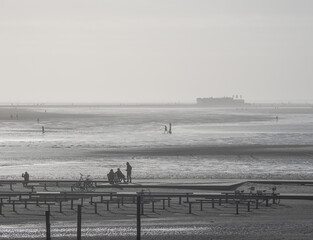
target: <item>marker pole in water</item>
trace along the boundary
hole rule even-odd
[[[46,211],[46,238],[47,240],[51,240],[50,229],[50,211]]]
[[[140,240],[141,238],[141,210],[140,212],[141,206],[141,196],[139,195],[137,195],[137,240]]]

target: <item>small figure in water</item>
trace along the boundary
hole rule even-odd
[[[168,133],[171,134],[172,134],[172,125],[173,124],[169,123],[169,129]]]
[[[168,133],[166,124],[164,127],[164,134],[167,133]]]
[[[24,188],[25,186],[26,188],[29,181],[29,176],[28,172],[24,172],[26,173],[22,173],[22,177],[24,178],[24,182],[23,184]]]
[[[45,133],[45,130],[43,125],[42,128],[42,133]]]
[[[126,163],[127,167],[126,169],[127,175],[127,182],[130,182],[131,184],[131,176],[132,168],[130,164],[129,163],[129,162]]]
[[[277,117],[279,116],[276,116],[276,120],[277,122],[279,118]]]
[[[108,180],[110,184],[114,184],[114,173],[112,168],[108,174],[107,173]]]

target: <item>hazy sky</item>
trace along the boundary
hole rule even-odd
[[[313,100],[313,0],[167,0],[108,0],[48,0],[0,0],[0,102],[162,102],[193,102],[198,97],[242,95],[246,100]]]

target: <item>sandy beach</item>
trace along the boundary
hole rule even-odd
[[[106,184],[96,189],[97,192],[118,192],[173,193],[221,193],[223,186],[246,182],[250,180],[312,180],[313,168],[312,160],[313,153],[311,124],[312,120],[311,109],[256,109],[214,110],[209,115],[205,109],[148,108],[74,107],[59,107],[29,106],[27,107],[0,107],[0,131],[3,137],[0,142],[1,152],[0,172],[1,180],[21,180],[21,173],[27,170],[30,174],[32,180],[46,179],[51,180],[77,180],[80,173],[91,175],[94,180],[104,180],[109,170],[120,168],[125,172],[125,164],[128,160],[133,167],[133,184],[113,186]],[[313,238],[312,201],[283,199],[280,204],[260,205],[259,210],[252,207],[249,213],[244,203],[240,208],[237,216],[234,204],[223,203],[212,208],[209,203],[203,205],[203,211],[200,211],[199,203],[192,206],[192,215],[188,211],[188,204],[183,202],[180,206],[177,198],[173,198],[170,207],[163,208],[161,201],[155,203],[155,212],[152,212],[152,202],[146,204],[142,222],[142,239],[152,240],[171,239],[194,240],[221,239],[268,239],[307,240]],[[118,208],[116,202],[111,204],[108,212],[105,203],[99,204],[96,215],[94,205],[89,203],[90,199],[85,198],[82,213],[82,239],[136,239],[136,206],[132,203],[126,203]],[[45,213],[48,205],[29,204],[26,209],[23,204],[17,204],[13,213],[12,204],[4,203],[0,217],[0,239],[45,239]],[[64,200],[61,213],[58,201],[51,205],[51,233],[53,239],[76,239],[76,225],[78,200],[74,200],[74,209],[70,208],[70,202]],[[278,193],[285,194],[312,194],[312,185],[285,184],[276,186]],[[239,191],[249,192],[250,187],[271,193],[272,184],[245,183],[237,187]],[[15,184],[12,192],[7,183],[0,186],[0,193],[30,192],[30,188],[23,188],[21,184]],[[70,192],[70,185],[47,184],[47,192]],[[173,121],[173,134],[163,134],[164,118]],[[42,186],[36,186],[34,192],[46,192]],[[204,190],[202,186],[216,186],[216,190]],[[278,111],[280,115],[280,121],[273,120],[273,116]],[[45,126],[45,134],[41,132],[41,126]],[[300,126],[299,119],[303,122]]]
[[[163,210],[161,203],[156,203],[154,214],[151,210],[151,204],[147,204],[142,219],[142,239],[197,239],[201,240],[208,239],[293,239],[312,239],[313,235],[312,211],[312,201],[296,200],[281,200],[280,204],[270,204],[267,208],[264,204],[258,209],[251,209],[251,212],[247,212],[246,207],[242,206],[236,216],[234,205],[224,203],[220,206],[218,205],[213,209],[209,203],[200,212],[199,205],[193,207],[192,215],[188,213],[188,204],[179,205],[177,200],[173,200],[170,207]],[[117,204],[112,204],[109,211],[106,210],[105,204],[99,205],[97,214],[94,213],[94,207],[86,200],[83,208],[82,235],[84,239],[136,239],[136,206],[132,204],[125,204],[118,209]],[[0,217],[1,227],[0,239],[43,239],[45,235],[45,216],[46,206],[29,205],[26,210],[23,205],[16,205],[16,212],[12,212],[12,206],[6,205],[3,208],[3,213]],[[77,213],[76,208],[70,210],[69,203],[64,202],[62,214],[57,205],[51,207],[51,232],[53,239],[76,239],[76,221]],[[131,192],[139,191],[168,193],[179,192],[207,193],[212,191],[160,189],[123,188],[123,183],[116,187],[100,188],[95,191]],[[281,193],[312,193],[312,186],[287,185],[277,185],[277,191]],[[272,185],[246,183],[239,187],[238,190],[248,191],[249,187],[253,186],[257,189],[269,192]],[[49,186],[47,191],[69,191],[68,185],[59,187]],[[211,185],[226,184],[239,181],[237,180],[212,180]],[[138,179],[134,184],[160,184],[160,182],[151,180],[147,181]],[[26,191],[23,187],[16,185],[13,192]],[[192,179],[175,181],[192,184]],[[8,192],[8,186],[1,186],[2,192]],[[174,184],[166,180],[160,180],[164,184]],[[36,191],[42,191],[39,186]],[[193,184],[199,184],[199,180]]]

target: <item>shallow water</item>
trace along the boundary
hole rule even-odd
[[[103,178],[110,169],[120,167],[123,171],[126,160],[132,163],[134,177],[139,178],[260,178],[307,179],[313,177],[313,164],[312,155],[307,153],[294,155],[282,154],[202,154],[192,151],[188,154],[154,154],[144,153],[146,149],[161,148],[211,146],[231,146],[240,145],[244,146],[265,145],[304,145],[313,143],[313,110],[309,108],[285,108],[229,109],[157,107],[105,107],[101,106],[87,107],[31,107],[14,109],[12,114],[19,113],[19,119],[0,116],[0,148],[1,152],[0,169],[0,178],[20,178],[21,172],[28,171],[32,178],[78,178],[79,172],[91,175],[95,178]],[[142,153],[138,155],[126,155],[120,154],[126,149],[135,149]],[[173,134],[163,134],[164,126],[171,122],[173,127]],[[41,126],[45,126],[45,134],[41,133]],[[112,149],[116,154],[106,154]],[[280,120],[275,121],[278,115]]]

